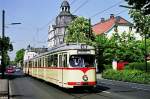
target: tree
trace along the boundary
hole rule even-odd
[[[97,65],[99,72],[102,72],[104,69],[104,64],[107,64],[104,62],[106,62],[105,58],[106,59],[104,55],[105,50],[109,47],[110,47],[110,43],[111,45],[110,40],[105,36],[107,35],[101,34],[103,35],[98,35],[95,37],[95,41],[94,45],[96,48],[96,53]]]
[[[128,3],[131,7],[131,8],[142,11],[144,15],[146,15],[150,14],[150,0],[124,0],[128,2]]]
[[[21,67],[23,65],[23,61],[24,55],[25,50],[23,49],[21,49],[17,51],[16,54],[15,62],[17,63],[21,63]]]
[[[135,25],[137,29],[137,31],[141,33],[141,35],[145,37],[144,40],[145,38],[145,58],[144,56],[145,60],[145,65],[146,69],[145,69],[147,73],[147,45],[146,41],[148,36],[150,36],[150,0],[125,0],[128,1],[128,4],[131,5],[132,10],[131,8],[130,12],[131,16],[133,19],[135,23]]]
[[[76,42],[81,43],[86,43],[90,44],[89,43],[91,44],[94,37],[93,33],[91,31],[91,26],[89,20],[84,18],[85,17],[78,17],[70,23],[67,29],[67,35],[65,37],[65,42],[67,43],[71,42],[76,43]]]
[[[10,42],[10,38],[8,37],[4,37],[4,38],[3,40],[0,36],[0,49],[1,51],[3,46],[4,53],[4,57],[3,61],[4,59],[4,64],[5,66],[9,65],[9,63],[10,59],[8,55],[8,51],[12,51],[13,50],[13,46]],[[0,56],[2,54],[0,51]]]

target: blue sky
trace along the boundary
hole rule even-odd
[[[0,0],[0,34],[2,31],[2,10],[5,10],[5,23],[6,27],[5,28],[5,32],[6,36],[9,36],[14,47],[14,51],[13,51],[9,53],[12,61],[15,57],[15,55],[16,51],[22,48],[26,48],[29,44],[32,46],[37,47],[41,47],[46,46],[47,48],[48,30],[48,26],[54,23],[55,19],[55,17],[59,14],[60,10],[60,6],[63,0]],[[130,17],[128,14],[128,9],[119,7],[119,5],[126,5],[125,1],[123,0],[68,0],[71,6],[71,12],[75,15],[79,16],[83,16],[87,18],[91,18],[92,22],[92,24],[94,24],[100,21],[101,17],[108,18],[110,14],[113,14],[121,16],[127,20],[131,21]],[[22,24],[13,26],[8,24],[13,23],[14,22],[21,22]],[[101,12],[101,13],[94,16],[97,12]],[[117,6],[112,6],[115,5]]]

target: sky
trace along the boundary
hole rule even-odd
[[[53,24],[54,24],[55,20],[55,17],[59,14],[60,10],[60,6],[63,1],[64,0],[0,0],[0,36],[2,32],[2,10],[5,10],[5,35],[10,37],[11,41],[13,45],[14,49],[12,52],[9,52],[9,55],[12,61],[14,59],[17,51],[22,48],[26,49],[29,44],[34,47],[47,47],[48,33],[48,27]],[[127,5],[125,1],[123,0],[67,0],[70,4],[71,8],[71,12],[73,15],[82,16],[87,18],[91,18],[92,24],[99,22],[102,17],[106,19],[108,19],[110,15],[110,14],[114,14],[116,16],[120,16],[131,22],[132,20],[129,15],[128,13],[128,9],[120,7],[118,6],[121,5]],[[15,25],[11,25],[9,24],[14,23],[18,22],[22,24]]]

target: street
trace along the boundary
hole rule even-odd
[[[10,95],[11,99],[149,99],[150,97],[149,91],[137,89],[126,85],[126,86],[122,84],[118,85],[112,84],[110,82],[106,83],[100,80],[98,80],[98,83],[96,87],[92,89],[88,90],[89,89],[64,89],[49,83],[27,76],[20,76],[16,74],[17,76],[11,78],[9,82],[10,86]]]

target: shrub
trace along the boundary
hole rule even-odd
[[[146,73],[142,71],[136,70],[128,70],[118,71],[110,69],[105,71],[104,70],[102,77],[108,79],[116,80],[123,81],[132,82],[139,83],[150,84],[150,74]]]
[[[108,69],[112,69],[112,64],[107,64],[109,65],[104,64],[104,68],[105,70]]]
[[[129,64],[125,66],[125,70],[126,69],[138,70],[145,71],[146,69],[145,65],[146,67],[145,63],[139,63],[135,62],[133,63],[129,63]],[[147,69],[150,73],[150,62],[147,62]]]

